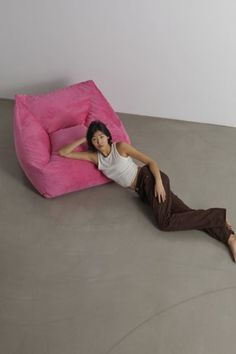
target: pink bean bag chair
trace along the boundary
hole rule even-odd
[[[51,198],[71,192],[76,191],[110,182],[110,180],[99,171],[94,164],[88,161],[65,158],[58,155],[58,150],[63,146],[86,135],[87,129],[91,121],[98,119],[104,122],[111,132],[113,138],[113,142],[122,141],[130,142],[129,137],[121,121],[103,95],[93,81],[90,80],[48,93],[39,95],[30,95],[18,94],[15,98],[14,125],[14,139],[17,157],[22,168],[26,175],[33,185],[41,195],[47,198]],[[88,147],[86,142],[75,150],[79,151],[85,151]]]

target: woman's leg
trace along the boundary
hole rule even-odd
[[[204,231],[211,236],[228,245],[229,236],[234,232],[226,227],[226,208],[212,208],[204,210],[202,209],[191,209],[171,191],[169,177],[162,171],[160,171],[164,188],[166,192],[166,198],[165,202],[158,203],[158,199],[154,195],[154,190],[155,180],[151,172],[147,166],[144,166],[140,171],[137,183],[137,191],[140,196],[147,201],[152,208],[159,228],[164,231],[196,229]]]
[[[179,213],[187,211],[194,210],[188,206],[176,195],[171,191],[170,190],[172,203],[171,205],[171,209],[172,213]]]
[[[172,213],[179,213],[191,210],[196,210],[189,207],[176,195],[171,191],[172,201],[172,208],[171,206]],[[228,237],[226,237],[226,241],[223,237],[223,239],[220,239],[220,238],[222,234],[221,230],[218,228],[213,227],[209,228],[199,229],[205,232],[212,237],[223,242],[223,243],[227,243],[228,239]],[[230,232],[231,233],[227,232],[226,235],[229,233],[229,235],[233,233],[235,231],[231,230]],[[220,232],[220,234],[219,235],[219,230]]]

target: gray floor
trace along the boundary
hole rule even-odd
[[[200,231],[163,232],[157,229],[149,208],[140,201],[136,194],[113,183],[56,198],[52,200],[47,200],[38,195],[24,176],[16,160],[12,135],[13,102],[9,100],[0,100],[0,157],[1,161],[0,180],[1,255],[0,260],[0,353],[9,354],[172,354],[218,354],[235,352],[236,298],[236,267],[226,246]],[[169,175],[172,190],[188,204],[195,208],[226,207],[228,220],[236,227],[236,128],[129,115],[119,114],[136,147],[157,160],[159,167]]]

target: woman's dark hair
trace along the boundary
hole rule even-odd
[[[97,131],[100,131],[104,133],[108,138],[108,142],[111,146],[112,142],[112,136],[109,130],[103,122],[99,120],[94,120],[96,121],[92,121],[89,126],[87,131],[87,135],[86,136],[89,150],[91,150],[95,152],[97,150],[92,143],[92,139],[94,135]]]

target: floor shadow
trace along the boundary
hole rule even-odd
[[[137,203],[137,208],[142,212],[153,225],[153,226],[157,227],[157,225],[154,214],[151,207],[146,203],[145,203],[136,195],[133,197],[137,199],[136,205]]]
[[[38,194],[38,193],[26,176],[21,168],[17,157],[14,143],[13,126],[14,102],[14,100],[9,100],[1,99],[0,102],[0,163],[0,172],[2,171],[10,176],[24,185],[29,189],[34,192]]]

